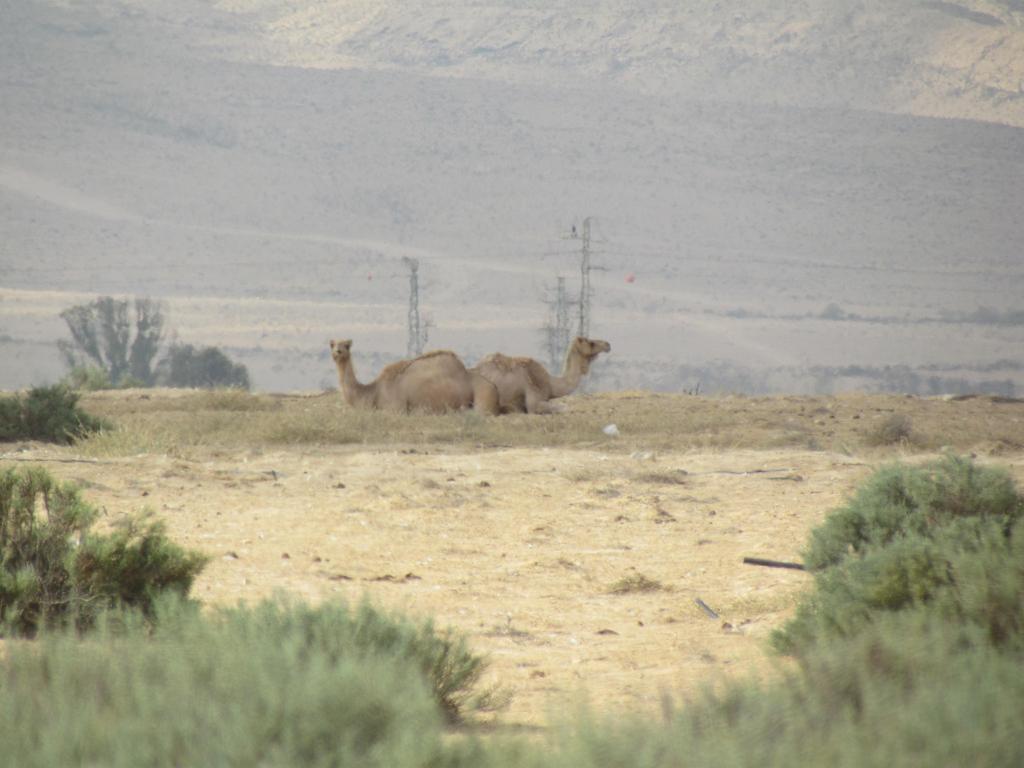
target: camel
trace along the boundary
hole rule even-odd
[[[433,351],[411,360],[403,360],[386,366],[371,384],[362,384],[357,380],[351,357],[352,340],[333,340],[329,341],[332,357],[338,370],[340,388],[346,403],[356,408],[390,410],[406,413],[416,410],[436,413],[475,407],[477,411],[490,414],[498,414],[498,396],[495,386],[479,375],[470,373],[459,358],[451,351]]]
[[[534,414],[546,414],[558,412],[561,408],[549,401],[571,394],[577,388],[583,375],[588,373],[592,361],[602,352],[610,352],[610,344],[605,341],[578,336],[574,339],[567,353],[561,377],[554,377],[536,360],[526,357],[510,357],[497,353],[484,357],[471,371],[495,385],[498,395],[498,407],[502,413],[523,412]]]

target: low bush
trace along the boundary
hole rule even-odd
[[[974,626],[985,632],[991,644],[1024,648],[1024,571],[1024,499],[1017,492],[1010,477],[1000,470],[981,467],[966,459],[951,457],[920,467],[885,467],[868,480],[847,505],[833,512],[812,534],[804,565],[816,572],[814,590],[802,601],[793,620],[772,636],[776,649],[801,656],[817,642],[856,635],[883,613],[926,607],[935,615],[960,626]]]
[[[47,441],[68,444],[107,427],[105,422],[85,412],[78,407],[79,395],[61,384],[49,387],[35,387],[25,396],[0,397],[0,442],[23,439]]]
[[[1017,491],[1011,477],[1004,470],[980,466],[966,458],[947,456],[940,460],[918,467],[895,465],[881,469],[865,482],[846,505],[830,513],[823,525],[812,531],[809,546],[804,556],[804,564],[808,569],[817,570],[837,564],[850,557],[859,557],[874,549],[887,546],[894,540],[914,535],[930,538],[952,521],[963,518],[991,518],[1006,526],[1024,517],[1024,498]]]
[[[4,746],[4,763],[25,768],[92,765],[117,767],[204,766],[439,766],[444,720],[414,659],[383,646],[357,653],[351,649],[346,620],[332,608],[296,613],[284,608],[235,609],[229,617],[208,617],[172,601],[160,601],[153,627],[126,613],[106,618],[84,639],[67,632],[45,633],[37,643],[10,645],[0,673],[0,741]]]
[[[207,559],[198,553],[186,551],[169,541],[159,524],[134,519],[107,536],[90,531],[98,513],[83,501],[73,485],[57,482],[42,469],[32,467],[22,472],[10,469],[0,472],[0,627],[7,634],[32,635],[42,626],[60,626],[71,624],[80,629],[90,627],[98,613],[115,605],[134,608],[151,615],[155,601],[166,592],[186,596]]]
[[[108,371],[96,365],[79,365],[72,368],[60,383],[72,390],[89,392],[109,389],[113,388]]]
[[[265,603],[255,609],[241,608],[221,611],[220,615],[233,630],[243,635],[254,633],[268,641],[283,644],[303,644],[333,662],[346,658],[362,658],[372,656],[386,656],[400,659],[411,664],[427,684],[439,707],[451,721],[457,720],[467,707],[472,708],[485,703],[485,695],[475,696],[473,689],[485,668],[485,660],[472,654],[461,636],[437,631],[430,621],[417,623],[401,615],[384,613],[365,602],[353,611],[340,604],[311,607],[301,604],[278,601]]]
[[[913,436],[912,422],[909,417],[903,414],[892,414],[885,418],[866,434],[865,440],[868,445],[877,446],[886,446],[902,444],[912,442]]]
[[[733,683],[717,694],[708,694],[677,709],[671,701],[663,701],[664,722],[638,718],[603,718],[585,713],[563,727],[555,743],[538,747],[530,757],[513,758],[514,752],[497,748],[465,765],[565,768],[656,768],[733,766],[755,768],[787,768],[791,766],[890,767],[935,765],[1010,766],[1024,764],[1024,721],[1018,716],[1024,706],[1024,675],[1020,656],[996,652],[976,631],[933,620],[924,610],[885,618],[857,636],[815,649],[803,659],[800,669],[771,684]]]

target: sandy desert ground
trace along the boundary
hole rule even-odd
[[[86,499],[104,510],[103,525],[146,508],[165,522],[172,539],[212,556],[193,593],[207,605],[252,601],[281,592],[312,601],[363,596],[464,632],[473,650],[490,657],[487,682],[511,697],[507,707],[494,716],[502,727],[537,727],[584,695],[602,710],[656,711],[663,692],[686,696],[727,677],[773,673],[780,663],[767,650],[767,636],[787,618],[809,578],[805,573],[743,565],[745,555],[796,561],[807,533],[882,462],[933,458],[944,446],[1007,467],[1024,484],[1024,402],[996,398],[932,399],[886,396],[715,398],[619,393],[568,398],[569,412],[551,417],[406,417],[352,414],[335,393],[300,397],[135,390],[89,395],[82,404],[118,425],[113,434],[68,448],[32,443],[0,444],[0,467],[40,463],[58,477],[80,484]],[[894,446],[870,446],[879,425],[895,413],[914,428],[910,439]],[[657,590],[616,592],[642,578]],[[600,426],[616,423],[621,434],[607,437]],[[696,602],[699,598],[718,615],[712,619]]]

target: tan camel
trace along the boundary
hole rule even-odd
[[[476,405],[477,411],[496,415],[498,398],[495,386],[485,379],[468,371],[460,359],[451,351],[433,351],[411,360],[403,360],[386,366],[371,384],[362,384],[357,380],[351,357],[352,340],[330,340],[331,354],[338,370],[340,388],[346,402],[353,407],[407,412],[414,411],[442,412],[467,408]]]
[[[536,360],[526,357],[508,357],[499,353],[489,355],[481,360],[471,371],[494,384],[497,389],[499,410],[503,413],[516,412],[544,414],[556,412],[561,409],[549,401],[570,394],[577,388],[583,375],[588,373],[592,361],[602,352],[610,352],[610,345],[607,341],[576,337],[568,349],[561,377],[554,377]]]

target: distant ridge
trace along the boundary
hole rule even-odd
[[[695,98],[758,100],[795,105],[836,106],[927,116],[965,118],[1024,126],[1024,4],[1021,0],[946,2],[774,2],[763,0],[743,4],[676,0],[583,2],[560,0],[545,3],[505,2],[360,2],[333,0],[298,9],[282,0],[234,0],[224,6],[254,24],[266,46],[232,50],[232,55],[270,63],[319,68],[403,69],[425,73],[547,83],[595,79],[648,92],[677,92]]]

